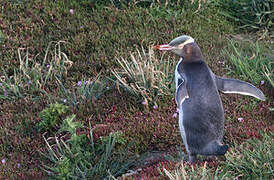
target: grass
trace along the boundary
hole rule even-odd
[[[101,95],[105,93],[112,88],[113,85],[105,78],[101,78],[101,82],[99,75],[98,76],[91,80],[92,79],[87,80],[83,79],[75,84],[74,83],[73,88],[71,88],[71,84],[69,87],[65,87],[65,86],[58,78],[57,81],[58,83],[61,88],[59,92],[59,95],[58,100],[61,102],[71,106],[77,106],[80,104],[84,103],[85,101],[94,100],[98,99]]]
[[[171,180],[177,180],[181,179],[185,180],[190,179],[199,179],[203,180],[208,179],[219,179],[219,177],[217,175],[220,170],[219,169],[215,170],[211,170],[210,167],[209,169],[206,161],[203,166],[202,164],[202,167],[194,167],[192,166],[190,167],[186,165],[186,166],[182,163],[180,168],[179,168],[174,172],[170,172],[164,168],[163,170],[167,177]]]
[[[151,44],[155,44],[161,42],[166,42],[171,39],[187,32],[198,40],[203,44],[213,39],[218,39],[216,46],[220,45],[223,43],[213,33],[232,32],[232,27],[225,22],[223,17],[213,16],[208,17],[207,14],[214,14],[218,10],[209,8],[200,14],[205,20],[201,21],[199,16],[192,16],[190,13],[196,9],[185,2],[184,11],[180,8],[161,8],[157,6],[150,8],[141,8],[137,7],[133,8],[125,7],[122,11],[110,6],[109,8],[91,8],[92,4],[84,6],[76,1],[70,1],[70,3],[64,3],[61,1],[57,3],[51,2],[38,2],[22,4],[9,4],[2,2],[3,6],[7,6],[2,20],[5,27],[4,35],[9,34],[9,39],[4,40],[6,53],[1,56],[1,66],[6,68],[6,71],[11,72],[14,66],[10,61],[6,61],[3,59],[17,59],[13,51],[20,47],[29,47],[30,51],[34,54],[40,53],[50,41],[63,40],[69,42],[64,48],[66,53],[76,65],[71,67],[70,75],[75,79],[80,79],[79,74],[73,72],[81,72],[88,76],[96,76],[101,70],[105,70],[112,66],[114,57],[127,56],[129,51],[135,50],[135,46],[143,46],[147,47]],[[14,17],[13,13],[23,17],[29,14],[33,18],[27,20]],[[201,26],[210,30],[208,34],[202,33]],[[185,24],[191,24],[191,26],[182,26],[181,21]],[[33,33],[29,34],[27,29],[32,29]],[[74,14],[70,14],[70,9],[74,9]],[[43,28],[43,23],[47,23],[47,28]],[[39,12],[44,6],[46,11]],[[9,22],[14,22],[12,26],[8,26]],[[206,52],[210,49],[205,44]],[[77,65],[84,64],[81,68]],[[91,21],[89,17],[94,17]],[[138,29],[138,31],[133,31],[133,29]],[[20,27],[23,24],[25,28]],[[176,17],[172,16],[177,13]],[[18,32],[17,36],[14,32]]]
[[[273,97],[270,85],[273,81],[272,63],[268,61],[265,46],[270,37],[261,39],[254,33],[259,45],[253,47],[230,44],[227,37],[239,31],[237,25],[221,15],[222,9],[213,3],[201,1],[137,1],[95,1],[91,0],[53,1],[21,1],[1,1],[0,32],[0,78],[0,172],[0,179],[22,179],[57,178],[118,178],[131,170],[142,169],[135,174],[126,177],[130,179],[140,179],[167,178],[166,174],[158,172],[164,167],[172,174],[175,166],[175,162],[158,159],[153,159],[144,167],[139,167],[131,161],[134,156],[142,157],[143,153],[158,151],[166,153],[172,152],[176,146],[184,150],[177,123],[173,80],[174,66],[179,59],[173,55],[154,52],[150,47],[156,44],[167,43],[172,39],[183,34],[187,34],[195,38],[202,50],[206,61],[214,73],[221,75],[228,73],[233,77],[260,83],[262,79],[266,83],[260,86],[268,98],[266,102],[258,102],[236,95],[222,96],[226,119],[224,141],[229,144],[237,144],[232,149],[231,160],[202,164],[202,169],[192,169],[185,164],[184,168],[188,176],[197,177],[208,177],[208,173],[213,177],[221,174],[237,173],[247,175],[245,171],[231,164],[234,168],[221,169],[225,163],[232,163],[242,143],[252,144],[249,138],[262,138],[258,131],[268,133],[273,131],[272,120]],[[245,60],[245,64],[230,64],[229,70],[219,62],[229,63],[231,58]],[[256,169],[249,160],[245,159],[243,166],[250,166],[252,170]],[[253,152],[240,150],[242,154],[247,153],[254,154],[253,160],[261,156]],[[249,64],[249,58],[256,53],[255,61]],[[230,54],[220,53],[225,47]],[[244,118],[240,123],[238,117]],[[133,146],[128,146],[130,141]]]
[[[269,179],[273,178],[273,170],[274,166],[273,157],[273,133],[271,132],[268,134],[263,134],[261,139],[252,138],[247,141],[239,146],[235,145],[226,155],[226,161],[220,163],[217,167],[209,164],[212,162],[203,162],[195,166],[182,163],[180,167],[175,170],[176,171],[171,172],[164,168],[163,171],[171,180],[184,179],[231,179],[231,178],[235,179],[239,178],[248,179]]]
[[[173,71],[175,68],[175,62],[171,60],[171,58],[164,56],[158,59],[150,47],[147,54],[144,49],[143,47],[141,50],[136,49],[136,53],[132,53],[128,59],[121,58],[116,60],[122,68],[119,70],[112,70],[113,75],[115,76],[118,88],[121,87],[132,94],[140,98],[141,102],[146,105],[151,104],[157,106],[157,102],[159,98],[167,95],[172,96],[174,92],[175,87],[171,85],[173,81]]]
[[[118,132],[113,134],[111,134],[96,141],[94,140],[92,130],[89,130],[88,135],[77,133],[77,128],[81,128],[81,124],[73,121],[75,118],[75,114],[64,119],[63,123],[60,128],[58,132],[69,132],[71,135],[68,140],[63,140],[67,138],[60,137],[50,138],[44,139],[47,145],[48,153],[43,155],[49,159],[51,163],[50,165],[44,165],[44,170],[48,173],[51,178],[58,179],[86,179],[90,178],[99,179],[108,179],[111,177],[116,177],[126,172],[130,165],[134,162],[132,158],[128,156],[128,149],[126,148],[119,152],[115,152],[115,148],[119,142],[123,142],[122,134]]]
[[[272,19],[274,18],[274,2],[271,0],[246,0],[232,1],[226,0],[224,1],[215,1],[215,4],[216,3],[223,8],[223,11],[219,12],[223,15],[229,18],[230,20],[235,21],[240,23],[240,28],[242,28],[250,30],[257,30],[261,28],[265,28],[271,31],[271,29],[273,25]]]
[[[273,88],[274,78],[274,71],[273,73],[274,66],[273,61],[270,56],[271,51],[269,54],[264,54],[262,51],[262,46],[257,43],[249,45],[244,45],[244,43],[240,43],[235,41],[230,41],[229,48],[225,51],[228,56],[230,61],[228,62],[234,67],[229,70],[229,74],[235,73],[236,74],[244,80],[249,81],[259,86],[261,82],[269,82],[269,83]],[[252,54],[249,55],[250,51]],[[239,48],[242,47],[244,48]]]
[[[224,169],[229,177],[231,174],[235,177],[241,177],[247,179],[268,179],[273,177],[273,170],[274,166],[273,157],[273,131],[268,134],[263,134],[260,140],[254,138],[250,139],[244,143],[229,152],[227,156],[227,161],[224,165]]]
[[[13,72],[10,76],[3,68],[2,70],[1,87],[0,91],[1,93],[0,98],[5,99],[23,98],[28,95],[35,95],[39,96],[39,93],[44,93],[51,84],[48,82],[56,80],[54,78],[63,78],[67,73],[68,68],[72,66],[72,61],[70,61],[65,53],[61,51],[61,45],[62,41],[57,42],[50,42],[43,57],[39,56],[39,53],[35,56],[29,52],[28,48],[19,48],[18,53],[19,67],[14,68]]]

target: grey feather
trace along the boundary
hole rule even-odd
[[[186,81],[183,82],[177,87],[176,98],[177,105],[180,106],[186,98],[190,98],[189,97],[186,86]]]
[[[252,96],[256,98],[264,101],[265,99],[265,97],[261,90],[260,90],[253,85],[249,83],[240,80],[234,79],[226,78],[215,76],[216,83],[218,90],[222,91],[224,93],[235,93],[239,94]]]

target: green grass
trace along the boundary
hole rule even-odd
[[[178,179],[235,179],[239,178],[248,179],[269,179],[273,178],[273,174],[274,162],[273,155],[274,151],[273,144],[273,135],[274,135],[271,131],[269,134],[263,134],[263,138],[259,139],[253,138],[240,145],[236,145],[230,149],[226,156],[226,161],[222,162],[216,167],[212,167],[206,162],[197,166],[192,166],[185,164],[183,164],[173,172],[171,172],[165,169],[163,171],[169,179],[173,180]]]
[[[257,43],[252,43],[249,45],[235,41],[230,41],[229,47],[228,48],[225,52],[229,58],[229,62],[232,66],[233,67],[229,70],[228,74],[234,74],[234,73],[242,79],[246,81],[249,81],[259,86],[262,81],[268,82],[273,88],[274,86],[274,63],[272,58],[270,52],[267,54],[263,52],[263,47]]]
[[[67,87],[58,79],[57,80],[58,83],[60,88],[58,96],[58,101],[71,106],[77,106],[91,100],[96,100],[102,95],[113,88],[113,86],[111,82],[105,77],[100,78],[100,74],[96,77],[88,80],[84,79],[81,80],[76,83],[73,83],[73,86],[69,85],[66,85]]]
[[[228,176],[241,177],[245,179],[269,179],[273,178],[273,174],[274,162],[273,155],[274,151],[273,144],[273,139],[274,135],[272,131],[268,134],[264,133],[262,139],[250,139],[244,143],[239,146],[232,149],[226,156],[227,160],[223,165],[224,167],[223,171],[225,171]]]
[[[65,132],[69,132],[71,137],[67,140],[63,140],[66,138],[49,138],[45,139],[47,146],[48,152],[42,154],[50,160],[50,165],[44,165],[43,169],[48,173],[51,178],[56,179],[104,179],[121,175],[127,171],[134,161],[134,159],[128,155],[128,148],[121,149],[120,152],[115,151],[117,144],[125,144],[121,133],[117,132],[109,135],[98,140],[94,140],[92,130],[87,131],[88,135],[87,137],[85,134],[77,135],[77,128],[81,128],[82,124],[72,121],[75,119],[75,115],[73,115],[64,119],[62,126],[61,126],[58,133]]]
[[[196,38],[201,45],[204,44],[205,52],[208,52],[212,48],[207,48],[208,42],[214,40],[218,43],[214,46],[222,45],[222,40],[217,37],[214,33],[233,32],[232,26],[222,17],[215,15],[218,9],[210,8],[205,9],[200,14],[192,15],[196,8],[186,3],[182,10],[179,6],[164,8],[156,5],[150,8],[142,8],[137,6],[132,8],[126,7],[120,10],[113,7],[105,8],[93,8],[89,5],[85,6],[73,1],[65,4],[62,0],[57,2],[40,2],[17,4],[7,4],[7,9],[3,12],[4,16],[1,19],[7,28],[3,32],[4,36],[8,34],[10,38],[5,40],[5,53],[1,57],[0,65],[5,68],[8,73],[15,67],[10,61],[5,61],[5,59],[17,59],[15,50],[20,47],[29,47],[33,54],[37,54],[44,50],[50,41],[64,40],[70,43],[64,45],[65,52],[76,65],[71,68],[70,75],[75,80],[81,78],[79,74],[74,72],[81,72],[86,75],[91,76],[96,76],[101,69],[106,70],[114,64],[114,57],[127,56],[129,51],[135,50],[135,45],[147,47],[151,44],[166,42],[182,34],[188,34]],[[21,19],[17,17],[23,17],[29,14],[33,18]],[[74,15],[70,14],[69,9],[74,9]],[[203,34],[203,29],[208,29],[209,32]],[[28,33],[30,28],[32,31],[31,35]],[[219,52],[213,50],[213,54]],[[42,24],[47,23],[46,27]],[[77,66],[83,63],[83,66]]]
[[[242,0],[234,1],[227,0],[223,1],[215,1],[214,3],[218,4],[223,10],[220,13],[225,16],[229,19],[235,22],[237,22],[241,25],[240,28],[251,30],[258,30],[264,28],[269,30],[270,31],[274,24],[273,22],[274,14],[274,4],[273,0]]]

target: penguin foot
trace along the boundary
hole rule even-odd
[[[189,155],[189,161],[187,162],[191,163],[195,163],[197,160],[197,159],[196,155]]]
[[[229,147],[228,145],[223,145],[219,147],[218,151],[218,155],[224,155],[227,151]]]
[[[219,145],[221,144],[216,141],[213,141],[213,142],[207,145],[200,153],[202,155],[208,156],[213,155],[217,156],[224,155],[227,151],[229,147],[227,146],[229,145]]]
[[[206,161],[216,161],[217,159],[217,157],[215,156],[209,156],[204,159]]]

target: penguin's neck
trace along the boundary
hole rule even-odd
[[[203,56],[201,51],[198,45],[194,42],[192,43],[186,44],[183,49],[184,53],[183,52],[184,56],[183,59],[185,60],[182,62],[186,63],[195,62],[203,61]]]

